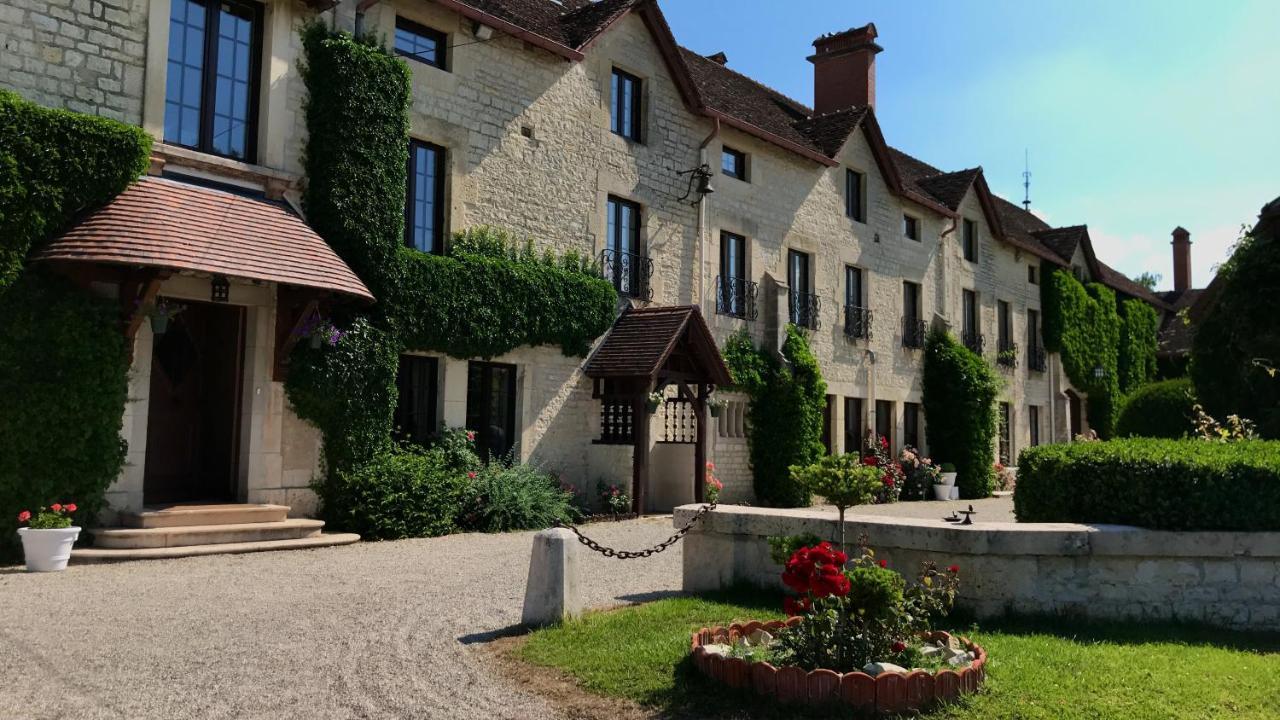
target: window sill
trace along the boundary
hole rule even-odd
[[[153,144],[151,174],[159,174],[166,169],[187,169],[244,184],[251,184],[264,191],[270,197],[274,191],[282,193],[297,186],[299,176],[274,169],[184,147],[161,142]]]

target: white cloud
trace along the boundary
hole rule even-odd
[[[1102,261],[1131,277],[1148,271],[1162,276],[1157,288],[1161,290],[1173,289],[1173,278],[1171,236],[1156,237],[1146,234],[1114,235],[1091,226],[1089,232],[1096,253]],[[1204,287],[1213,279],[1217,266],[1227,259],[1240,234],[1240,225],[1225,225],[1192,232],[1192,287]]]

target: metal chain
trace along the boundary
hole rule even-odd
[[[625,560],[626,559],[646,558],[661,552],[680,541],[688,532],[710,512],[715,509],[717,504],[713,502],[699,509],[686,525],[681,528],[666,540],[652,547],[637,551],[618,550],[602,545],[583,534],[579,528],[573,525],[557,521],[556,526],[571,530],[577,537],[580,543],[592,550],[607,557]]]

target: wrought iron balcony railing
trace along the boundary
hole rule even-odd
[[[798,326],[816,330],[821,326],[819,320],[821,305],[820,299],[816,294],[808,293],[802,293],[792,290],[788,290],[789,321]]]
[[[965,331],[962,336],[962,341],[964,346],[973,352],[979,355],[983,355],[985,344],[985,335],[974,331]]]
[[[903,319],[903,330],[902,343],[904,347],[916,349],[924,347],[927,333],[927,325],[925,321],[917,318],[908,317]]]
[[[1009,342],[1002,342],[998,344],[998,350],[996,358],[997,365],[1007,368],[1016,368],[1018,363],[1018,344]]]
[[[600,264],[602,277],[611,281],[621,296],[645,300],[652,299],[652,291],[650,281],[653,271],[653,260],[647,256],[635,253],[618,251],[613,249],[605,249],[600,252]]]
[[[716,313],[748,320],[756,320],[758,316],[757,302],[758,286],[755,282],[740,278],[717,276],[716,281]]]
[[[1032,346],[1028,352],[1028,363],[1029,369],[1035,372],[1045,372],[1047,368],[1047,352],[1042,346]]]
[[[872,313],[870,309],[852,305],[845,305],[845,316],[844,333],[847,338],[854,339],[870,339],[872,327]]]

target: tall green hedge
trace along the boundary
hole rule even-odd
[[[1116,431],[1119,437],[1137,436],[1142,437],[1179,438],[1192,434],[1195,428],[1192,410],[1195,403],[1193,386],[1189,378],[1179,378],[1147,384],[1125,398],[1124,406],[1119,415]]]
[[[1126,299],[1119,304],[1120,332],[1117,361],[1120,391],[1127,394],[1133,392],[1154,379],[1157,373],[1156,357],[1158,345],[1159,317],[1155,309],[1148,303],[1135,299]]]
[[[127,393],[128,359],[116,301],[101,299],[40,268],[23,268],[27,253],[122,191],[146,169],[151,140],[141,130],[111,120],[42,107],[0,89],[0,510],[0,561],[17,558],[16,512],[55,502],[74,501],[79,507],[75,521],[89,524],[102,507],[105,491],[121,472],[126,449],[120,432]]]
[[[1117,309],[1115,293],[1101,284],[1091,283],[1086,287],[1065,270],[1057,269],[1050,272],[1042,286],[1042,306],[1045,318],[1044,327],[1045,345],[1048,350],[1060,353],[1064,369],[1072,384],[1087,394],[1087,415],[1090,427],[1104,438],[1113,436],[1120,395],[1119,364],[1121,333],[1121,322]]]
[[[1221,286],[1216,301],[1196,329],[1192,349],[1191,375],[1199,397],[1208,412],[1220,420],[1231,413],[1254,420],[1262,437],[1280,438],[1280,372],[1280,314],[1276,310],[1276,298],[1280,296],[1280,237],[1259,237],[1251,234],[1243,237],[1229,259],[1220,268],[1216,282]]]
[[[958,342],[940,327],[930,332],[926,342],[923,375],[923,406],[927,420],[926,433],[931,455],[936,461],[955,464],[957,471],[957,486],[962,498],[981,498],[989,496],[994,488],[995,439],[997,428],[996,400],[1002,383],[987,362]]]
[[[1266,441],[1219,443],[1196,439],[1182,440],[1134,438],[1101,442],[1063,444],[1028,448],[1021,453],[1014,505],[1018,522],[1063,522],[1124,524],[1164,530],[1211,530],[1280,531],[1280,442]]]
[[[826,402],[826,385],[817,362],[803,333],[793,325],[788,325],[780,359],[774,354],[755,347],[746,331],[734,334],[727,340],[724,356],[733,376],[735,385],[750,395],[748,440],[756,499],[763,505],[779,507],[806,507],[811,499],[808,489],[792,478],[790,466],[810,466],[826,453],[821,440],[824,407]]]
[[[123,190],[146,169],[151,140],[141,129],[104,118],[47,108],[24,100],[14,92],[0,89],[0,289],[16,280],[28,250],[56,234],[84,212],[97,208]]]

